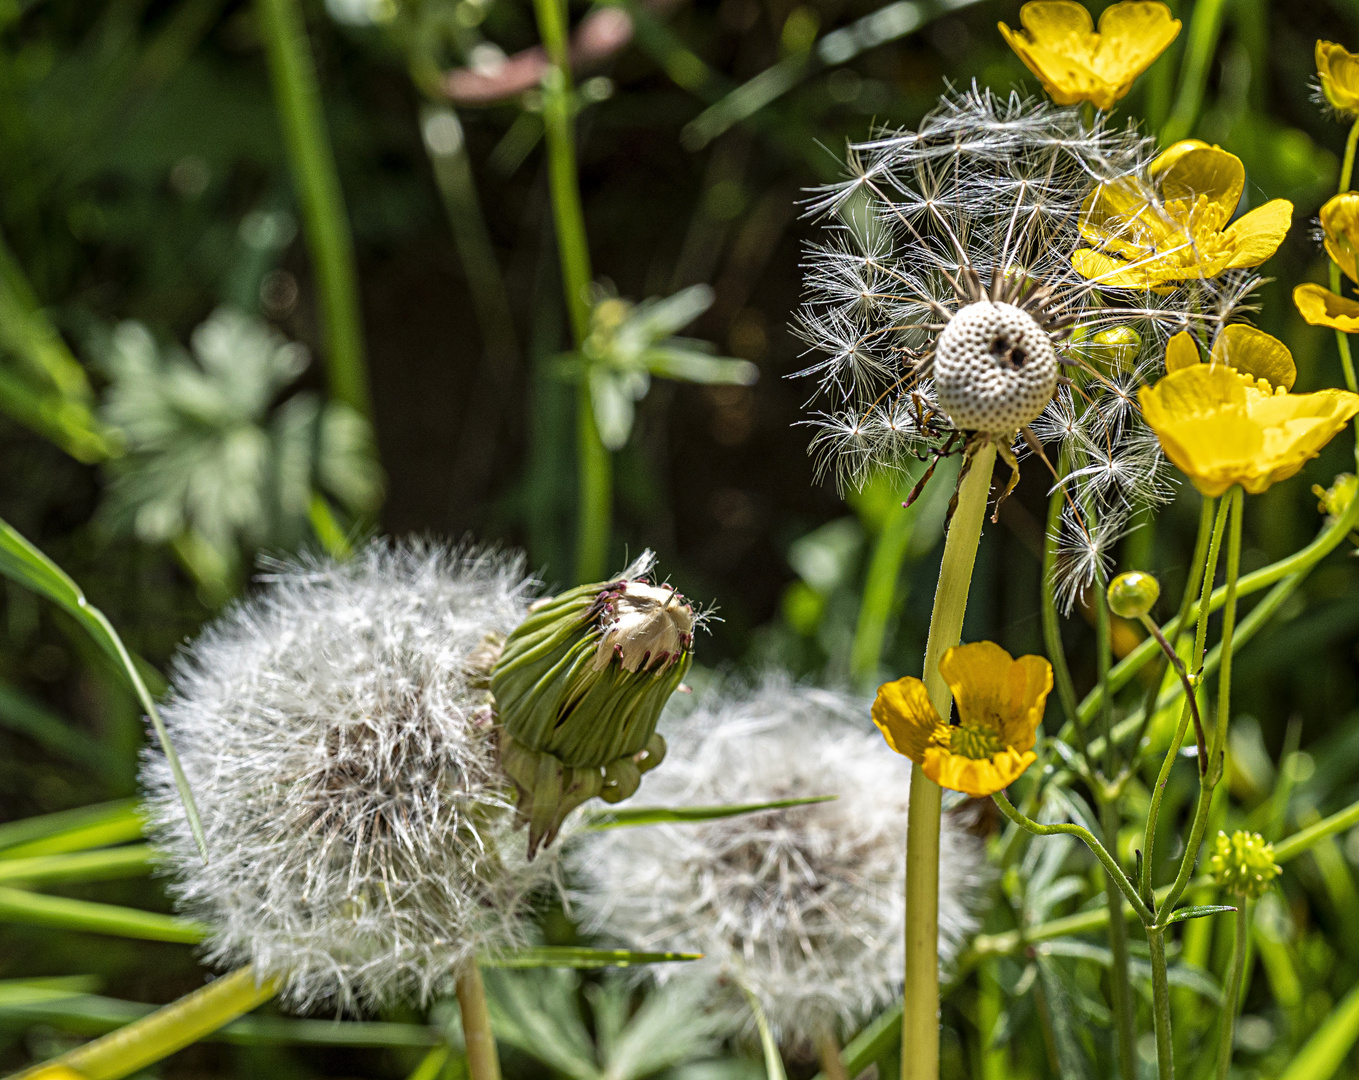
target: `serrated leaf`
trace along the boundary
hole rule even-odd
[[[703,954],[670,952],[637,951],[621,949],[602,949],[572,946],[541,946],[512,951],[479,961],[483,967],[510,969],[535,968],[589,969],[612,967],[625,967],[643,964],[692,961],[704,958]]]
[[[1164,924],[1168,925],[1192,919],[1236,911],[1237,907],[1224,905],[1200,905],[1181,908],[1173,912]]]
[[[672,823],[691,823],[837,800],[838,795],[821,795],[756,803],[693,807],[642,807],[617,809],[595,814],[587,819],[586,828],[593,831],[616,828]]]

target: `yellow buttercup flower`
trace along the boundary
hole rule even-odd
[[[1020,11],[1021,30],[1013,31],[1003,22],[998,25],[1007,42],[1039,80],[1053,101],[1064,106],[1090,101],[1098,108],[1107,109],[1127,94],[1136,78],[1146,70],[1176,37],[1181,26],[1164,3],[1132,0],[1113,4],[1101,14],[1098,33],[1087,9],[1071,0],[1030,0]]]
[[[1359,302],[1336,294],[1318,284],[1307,283],[1294,288],[1293,295],[1295,304],[1304,320],[1311,325],[1325,326],[1347,333],[1359,332]]]
[[[1321,208],[1320,215],[1325,249],[1330,257],[1351,281],[1359,282],[1359,268],[1356,264],[1359,256],[1359,192],[1346,192],[1332,198]]]
[[[1139,393],[1144,419],[1157,436],[1167,456],[1205,496],[1220,496],[1236,483],[1256,495],[1277,481],[1293,476],[1331,440],[1359,410],[1359,395],[1337,389],[1297,395],[1224,364],[1189,364],[1167,374],[1154,387],[1144,387]]]
[[[938,667],[952,693],[960,720],[951,725],[938,715],[921,680],[909,677],[882,685],[872,708],[872,718],[893,750],[911,759],[938,785],[976,797],[988,796],[1007,787],[1037,759],[1032,749],[1053,679],[1051,664],[1041,656],[1027,655],[1016,659],[993,642],[979,642],[948,649]]]
[[[1289,349],[1278,339],[1253,327],[1243,324],[1231,324],[1218,334],[1210,352],[1209,363],[1226,365],[1255,378],[1267,381],[1271,387],[1291,390],[1296,378],[1296,367]],[[1170,373],[1201,362],[1199,349],[1189,332],[1180,332],[1169,340],[1165,356],[1165,369]]]
[[[1164,289],[1179,281],[1216,276],[1228,270],[1258,266],[1274,254],[1291,224],[1293,205],[1285,199],[1274,199],[1232,221],[1244,189],[1245,169],[1238,157],[1198,140],[1183,140],[1154,159],[1148,169],[1155,191],[1135,177],[1122,177],[1101,185],[1086,199],[1078,225],[1082,236],[1094,247],[1075,251],[1071,261],[1080,275],[1116,288]]]
[[[1342,113],[1359,114],[1359,55],[1353,54],[1337,43],[1319,40],[1315,47],[1315,60],[1323,94],[1332,106]]]

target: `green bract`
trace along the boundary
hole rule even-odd
[[[695,613],[682,596],[668,585],[653,585],[642,579],[655,560],[648,552],[616,580],[581,586],[535,604],[526,620],[509,635],[491,673],[490,686],[501,731],[501,763],[519,791],[519,810],[529,823],[529,856],[554,838],[568,812],[596,795],[613,804],[635,793],[642,774],[661,763],[666,743],[654,730],[661,711],[691,665]]]

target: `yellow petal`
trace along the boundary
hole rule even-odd
[[[1356,250],[1359,246],[1359,193],[1348,192],[1331,198],[1321,209],[1320,215],[1325,247],[1331,258],[1352,281],[1359,282],[1359,269]]]
[[[1312,325],[1325,326],[1348,333],[1359,333],[1359,302],[1338,295],[1315,283],[1307,283],[1296,287],[1293,293],[1294,302],[1305,321]]]
[[[1036,655],[1024,655],[1012,662],[1008,675],[1009,699],[1002,717],[1001,738],[1007,747],[1023,752],[1033,748],[1037,728],[1041,722],[1047,698],[1053,686],[1053,669],[1048,660]]]
[[[1144,0],[1124,0],[1105,9],[1099,20],[1100,47],[1096,68],[1115,89],[1114,101],[1127,93],[1135,79],[1152,64],[1177,36],[1181,26],[1165,3]]]
[[[939,671],[951,690],[957,709],[959,720],[962,724],[999,730],[1001,717],[1007,712],[1010,697],[1009,674],[1013,659],[1008,652],[993,642],[983,641],[953,647],[946,651],[939,663]]]
[[[1207,199],[1206,213],[1201,213],[1200,219],[1204,228],[1218,231],[1230,220],[1239,202],[1244,187],[1245,171],[1239,158],[1216,147],[1202,145],[1175,153],[1159,176],[1161,193],[1166,203],[1181,200],[1193,206],[1200,197]],[[1176,152],[1184,143],[1171,148]]]
[[[871,711],[873,722],[879,729],[892,749],[919,764],[935,730],[942,722],[921,680],[911,677],[906,677],[880,686]]]
[[[1266,379],[1272,386],[1291,390],[1296,379],[1296,367],[1290,351],[1281,341],[1255,328],[1242,324],[1230,324],[1219,334],[1212,347],[1210,361],[1216,364],[1226,364],[1258,379]]]
[[[1192,150],[1211,148],[1209,144],[1201,140],[1193,139],[1186,139],[1175,143],[1152,160],[1148,167],[1148,174],[1154,179],[1167,169],[1182,156]]]
[[[1012,749],[998,752],[989,759],[976,760],[952,753],[941,747],[929,747],[921,764],[925,775],[942,787],[963,792],[973,797],[985,797],[1002,790],[1020,776],[1037,759],[1033,751],[1021,752]]]
[[[1241,216],[1222,233],[1233,250],[1227,268],[1245,268],[1258,266],[1272,256],[1282,242],[1291,224],[1293,204],[1287,200],[1277,198]]]
[[[1167,373],[1202,362],[1199,348],[1191,334],[1186,331],[1181,331],[1171,337],[1167,345],[1164,362]]]
[[[1336,43],[1318,40],[1315,49],[1315,59],[1323,94],[1334,108],[1344,113],[1359,114],[1359,57]]]

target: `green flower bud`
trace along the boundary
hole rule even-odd
[[[1142,348],[1142,340],[1138,332],[1128,325],[1115,325],[1092,335],[1083,342],[1083,347],[1088,357],[1109,371],[1128,371],[1133,367]]]
[[[1330,489],[1323,488],[1319,485],[1313,485],[1312,491],[1319,499],[1318,511],[1332,518],[1337,518],[1343,515],[1359,492],[1359,477],[1349,473],[1343,473],[1336,476]]]
[[[1160,589],[1157,579],[1151,574],[1140,571],[1129,571],[1114,577],[1107,590],[1109,608],[1114,614],[1124,618],[1139,618],[1149,613],[1159,597]]]
[[[1224,831],[1217,834],[1209,861],[1209,869],[1215,881],[1219,886],[1244,898],[1257,898],[1265,892],[1274,878],[1281,872],[1274,860],[1274,848],[1261,835],[1238,830],[1229,837]]]
[[[532,605],[527,619],[508,636],[489,676],[500,731],[501,763],[518,788],[520,813],[529,823],[529,858],[541,844],[553,841],[567,813],[593,796],[615,804],[636,792],[642,775],[659,764],[665,753],[665,741],[654,731],[660,713],[691,665],[694,627],[699,620],[686,600],[669,585],[652,585],[643,579],[655,561],[649,551],[617,580],[582,586]]]

